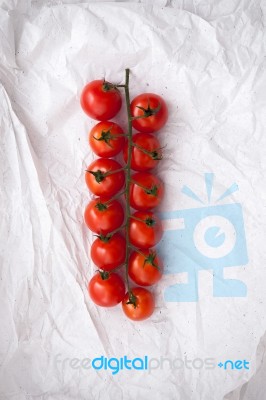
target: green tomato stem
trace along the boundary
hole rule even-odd
[[[104,177],[106,177],[119,172],[124,171],[125,171],[125,170],[124,166],[123,168],[120,168],[116,170],[110,170],[104,173],[103,172]],[[89,170],[88,172],[90,172]]]
[[[157,148],[151,151],[148,150],[144,148],[136,143],[132,143],[132,145],[145,154],[146,154],[152,158],[154,160],[160,160],[162,159],[162,155],[160,151],[163,148]]]
[[[153,185],[150,187],[145,186],[136,181],[131,178],[130,182],[135,185],[138,186],[143,189],[146,194],[157,197],[158,195],[158,191],[159,187],[155,185]]]
[[[108,205],[114,200],[119,199],[120,199],[123,194],[125,194],[125,190],[120,191],[118,194],[117,194],[112,197],[108,200],[104,202],[102,202],[103,204]]]
[[[130,222],[130,170],[132,151],[132,119],[130,109],[130,105],[129,82],[129,74],[130,72],[128,68],[125,71],[125,83],[124,87],[125,93],[126,104],[128,123],[128,154],[126,168],[126,187],[125,191],[126,205],[126,252],[125,265],[126,283],[128,291],[130,292],[130,288],[128,272],[128,266],[130,250],[129,226]]]

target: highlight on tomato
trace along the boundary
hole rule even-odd
[[[119,154],[122,150],[125,142],[124,133],[122,129],[119,125],[114,122],[110,121],[103,121],[95,125],[91,130],[89,134],[89,143],[94,153],[100,157],[105,158],[113,157]]]
[[[105,201],[105,199],[96,198],[90,201],[86,207],[84,214],[84,219],[87,226],[92,232],[102,235],[108,234],[121,227],[124,221],[124,210],[121,204],[118,200]]]
[[[133,282],[141,286],[150,286],[155,284],[161,279],[163,271],[163,265],[162,261],[154,249],[138,249],[130,254],[129,260],[128,269],[129,276]]]
[[[99,235],[94,241],[91,246],[90,252],[91,258],[94,264],[99,268],[106,271],[109,271],[120,266],[125,263],[126,255],[126,241],[124,237],[119,233],[117,232],[112,235]]]
[[[151,133],[156,132],[162,128],[166,124],[168,117],[168,110],[165,102],[163,98],[157,94],[151,93],[145,93],[139,95],[133,99],[130,106],[131,114],[133,118],[132,125],[136,130],[140,132]]]
[[[104,271],[98,271],[91,279],[88,285],[88,291],[91,298],[93,302],[99,306],[106,307],[111,307],[115,306],[120,303],[123,299],[125,295],[125,285],[123,279],[119,275],[115,273],[111,273]]]
[[[116,161],[112,159],[106,158],[99,158],[92,162],[88,167],[85,174],[85,180],[87,185],[89,189],[93,194],[97,196],[101,196],[110,198],[120,191],[123,187],[125,182],[125,172],[123,167]]]
[[[94,80],[86,85],[83,90],[81,94],[80,101],[81,106],[84,112],[90,117],[97,120],[102,121],[108,120],[114,117],[118,113],[120,109],[122,104],[122,100],[121,95],[119,91],[116,86],[104,80]]]
[[[162,158],[162,149],[158,140],[154,135],[147,133],[135,133],[132,138],[133,148],[132,146],[131,162],[130,166],[133,170],[138,171],[148,171],[156,167],[158,163]],[[126,142],[123,149],[123,154],[124,160],[127,164],[128,158],[128,142]]]
[[[123,311],[128,318],[135,321],[139,321],[144,320],[150,317],[154,311],[155,305],[154,297],[152,293],[148,290],[144,288],[140,287],[134,287],[127,292],[122,302],[122,307]]]
[[[163,198],[164,190],[164,186],[161,180],[155,175],[148,172],[139,172],[131,175],[130,192],[130,206],[135,209],[143,211],[146,210],[151,210],[158,206]]]
[[[132,245],[139,248],[147,249],[153,247],[161,240],[163,233],[162,224],[159,218],[155,213],[148,211],[137,211],[131,215],[129,225],[129,238]]]

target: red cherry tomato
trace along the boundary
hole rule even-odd
[[[145,320],[151,316],[153,312],[155,307],[155,303],[154,298],[152,293],[146,289],[141,287],[136,287],[131,289],[130,293],[126,294],[122,302],[122,308],[126,316],[132,320],[137,321]]]
[[[147,249],[155,246],[161,239],[163,234],[162,225],[160,220],[157,215],[152,212],[146,211],[137,211],[131,216],[129,226],[129,237],[130,241],[135,247]]]
[[[110,237],[108,235],[99,237],[92,243],[91,250],[90,255],[91,253],[91,258],[95,265],[101,269],[107,271],[109,271],[121,265],[125,262],[126,252],[126,240],[120,233],[116,233]]]
[[[104,307],[111,307],[116,305],[121,302],[125,295],[125,287],[124,283],[122,279],[118,274],[114,273],[109,274],[108,272],[101,273],[97,272],[92,278],[89,283],[88,288],[89,294],[93,302],[98,305]]]
[[[123,136],[124,133],[121,127],[115,123],[111,121],[103,121],[105,122],[100,122],[93,127],[89,134],[89,143],[91,147],[95,154],[96,154],[100,157],[107,158],[116,156],[122,149],[124,145],[125,140]]]
[[[131,168],[136,171],[147,171],[151,169],[155,168],[158,163],[162,158],[162,154],[159,141],[156,137],[151,134],[147,133],[137,133],[133,135],[132,139],[135,146],[132,147],[131,162]],[[128,143],[126,143],[123,150],[123,154],[125,162],[127,163],[128,157]]]
[[[138,132],[152,133],[157,131],[163,127],[167,121],[168,117],[168,112],[166,104],[162,97],[158,95],[151,93],[145,93],[139,95],[132,100],[130,108],[132,117],[145,117],[143,118],[139,118],[132,121],[133,126]]]
[[[97,120],[102,121],[108,120],[112,118],[117,114],[121,107],[122,103],[121,95],[118,89],[108,82],[103,80],[94,80],[86,85],[82,91],[80,100],[81,106],[84,112],[90,117]]]
[[[130,194],[130,206],[138,210],[151,210],[159,205],[162,199],[164,192],[164,187],[162,181],[156,176],[150,173],[146,172],[139,172],[131,175]]]
[[[117,161],[110,159],[99,158],[92,162],[88,167],[85,176],[85,180],[88,187],[91,192],[97,196],[101,196],[110,198],[114,195],[121,190],[124,185],[125,179],[125,175],[121,165]],[[114,172],[118,170],[118,172]]]
[[[94,199],[88,204],[85,210],[84,217],[85,222],[88,228],[95,233],[105,235],[119,228],[123,224],[124,220],[124,210],[121,204],[117,200],[113,200],[106,204],[103,200],[99,199]]]
[[[133,251],[130,256],[129,261],[128,272],[131,279],[137,284],[143,286],[148,286],[152,285],[156,283],[160,280],[162,276],[163,266],[161,259],[157,255],[155,250],[149,249],[143,249],[139,251]]]

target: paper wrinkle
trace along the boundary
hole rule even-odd
[[[263,377],[265,376],[266,360],[266,331],[261,338],[257,347],[256,354],[256,359],[255,361],[256,365],[256,369],[253,375],[248,379],[246,383],[243,384],[239,387],[233,391],[227,394],[224,398],[224,400],[253,400],[254,398],[258,399],[262,399],[265,394],[265,380]]]
[[[263,130],[266,123],[265,111],[265,6],[262,1],[252,5],[248,0],[196,2],[175,0],[107,2],[93,1],[14,1],[1,1],[0,12],[0,128],[0,210],[1,220],[0,229],[1,291],[3,299],[0,303],[0,351],[3,367],[0,373],[0,400],[22,400],[37,398],[45,400],[92,399],[156,399],[209,400],[252,400],[254,392],[258,400],[264,395],[263,381],[265,349],[265,280],[264,261],[266,160],[264,154],[266,138]],[[122,84],[125,66],[131,69],[131,97],[143,91],[153,91],[162,95],[168,103],[170,117],[164,132],[157,134],[165,150],[165,158],[157,172],[166,185],[167,193],[162,210],[181,210],[195,207],[195,203],[181,195],[183,185],[189,185],[204,197],[203,176],[205,172],[215,172],[217,196],[235,180],[241,189],[230,200],[242,204],[244,216],[249,256],[249,264],[224,270],[232,279],[242,279],[248,288],[248,298],[213,298],[211,272],[204,279],[211,281],[200,289],[200,300],[196,303],[166,303],[163,296],[166,286],[187,281],[187,273],[166,275],[158,286],[152,289],[156,295],[156,310],[151,319],[135,325],[124,317],[120,308],[107,310],[94,306],[88,297],[87,284],[95,268],[87,255],[94,236],[84,227],[83,212],[90,197],[84,182],[84,170],[95,157],[88,147],[87,134],[94,123],[84,116],[79,105],[79,94],[87,81],[103,77]],[[113,377],[112,372],[70,368],[68,359],[101,357],[115,357],[184,358],[212,357],[218,360],[247,358],[251,363],[251,371],[235,371],[156,368],[148,372],[134,371],[127,374],[123,370]],[[125,126],[125,112],[121,111],[118,121]],[[55,359],[58,353],[63,361],[56,364]]]

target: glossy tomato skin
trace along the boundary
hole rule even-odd
[[[129,300],[129,293],[126,294],[122,302],[122,308],[126,316],[130,319],[135,321],[139,321],[144,320],[150,317],[154,311],[155,305],[154,297],[152,293],[148,290],[144,288],[140,287],[135,287],[130,290],[136,298],[136,307],[132,304],[126,304]]]
[[[112,159],[99,158],[94,161],[89,165],[85,174],[85,180],[87,185],[89,189],[94,195],[103,197],[110,198],[114,195],[121,190],[124,185],[125,181],[125,175],[124,171],[114,172],[109,175],[104,177],[102,181],[98,182],[94,175],[87,171],[91,171],[95,172],[100,171],[104,174],[107,172],[115,171],[122,168],[121,164],[116,161]]]
[[[148,133],[137,133],[133,135],[132,140],[137,145],[132,147],[131,162],[131,169],[138,171],[148,171],[156,167],[158,163],[162,157],[162,151],[161,153],[160,143],[157,138],[153,135]],[[126,164],[128,159],[128,143],[125,143],[123,150],[123,156]],[[146,154],[143,150],[139,149],[142,148],[147,151],[153,154]]]
[[[124,210],[122,206],[119,201],[113,200],[107,205],[105,209],[102,209],[101,205],[105,200],[97,198],[90,201],[85,210],[84,217],[85,222],[88,228],[95,233],[105,235],[119,228],[123,224],[124,220]]]
[[[89,143],[94,153],[103,158],[107,158],[116,156],[123,148],[125,140],[123,136],[124,133],[121,127],[117,124],[111,121],[104,121],[100,122],[93,127],[89,134]]]
[[[139,172],[132,175],[132,181],[130,185],[130,206],[135,209],[140,211],[151,210],[158,206],[163,198],[164,190],[164,186],[161,180],[156,176],[148,172]]]
[[[126,252],[126,241],[124,237],[119,233],[115,233],[109,240],[105,241],[105,239],[98,238],[92,243],[91,250],[91,258],[95,265],[102,270],[109,271],[121,265],[125,262]]]
[[[112,85],[107,82],[103,80],[94,80],[86,85],[83,90],[81,94],[80,100],[81,106],[84,112],[90,117],[97,120],[102,121],[108,120],[114,117],[119,111],[121,107],[122,103],[121,95],[118,89],[113,87]]]
[[[168,117],[168,110],[166,104],[164,100],[161,96],[151,93],[145,93],[139,95],[132,100],[130,107],[132,117],[137,117],[145,115],[143,109],[147,110],[149,109],[154,110],[159,109],[155,114],[146,117],[133,120],[132,124],[135,129],[140,132],[151,133],[156,132],[162,128],[166,124]]]
[[[130,254],[128,270],[129,275],[133,282],[139,285],[144,286],[150,286],[157,283],[161,279],[163,270],[163,265],[162,261],[156,253],[156,251],[151,249],[142,249],[140,254],[138,251],[134,251]]]
[[[124,283],[122,279],[119,275],[115,273],[111,273],[108,278],[104,279],[102,278],[100,273],[97,272],[90,281],[88,285],[88,291],[91,298],[93,302],[99,306],[106,307],[111,307],[115,306],[120,303],[123,299],[125,295],[125,287]]]
[[[161,221],[155,213],[148,211],[136,211],[130,219],[129,226],[129,238],[132,245],[139,248],[146,249],[153,247],[161,240],[163,234],[162,225]],[[137,218],[137,220],[133,218]]]

